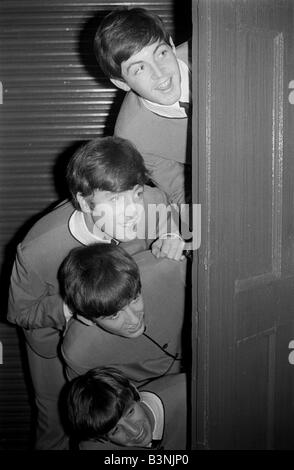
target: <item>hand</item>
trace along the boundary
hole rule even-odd
[[[185,246],[185,242],[179,237],[168,237],[166,238],[160,238],[153,242],[151,249],[153,255],[157,258],[167,258],[179,261],[184,259],[183,250]]]

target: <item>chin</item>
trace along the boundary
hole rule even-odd
[[[116,239],[121,242],[126,242],[131,241],[136,239],[138,234],[137,232],[137,228],[135,227],[132,229],[126,227],[122,227],[115,231],[114,235],[112,236]]]
[[[122,242],[126,242],[135,240],[137,237],[137,233],[133,233],[135,234],[125,234],[124,238],[120,237],[115,237],[118,241]]]
[[[180,93],[178,94],[172,94],[172,96],[170,96],[162,97],[161,103],[160,104],[168,106],[172,105],[179,101],[180,97]]]
[[[150,436],[148,432],[148,436],[145,438],[144,442],[140,443],[140,446],[143,447],[148,447],[149,445],[152,441],[152,436],[150,432]]]
[[[167,93],[159,93],[156,98],[157,98],[155,102],[156,102],[162,105],[169,106],[174,104],[179,101],[181,94],[181,89],[177,87],[171,90]]]
[[[125,238],[126,241],[131,241],[136,239],[137,237],[137,233],[132,233],[134,234],[129,235],[128,234]]]

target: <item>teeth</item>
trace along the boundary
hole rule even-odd
[[[167,80],[159,85],[158,88],[158,89],[162,89],[163,90],[169,87],[170,85],[170,79]]]

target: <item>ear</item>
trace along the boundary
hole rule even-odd
[[[173,41],[170,35],[169,42],[172,48],[174,54],[176,55],[176,49]]]
[[[111,78],[110,81],[117,87],[127,92],[130,91],[130,88],[125,81],[119,79],[115,79]]]
[[[79,192],[78,192],[76,197],[82,211],[82,212],[86,213],[90,213],[91,211],[91,210],[87,201],[85,197]]]

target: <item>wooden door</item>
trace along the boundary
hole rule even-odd
[[[294,157],[294,111],[292,91],[294,87],[293,30],[294,1],[288,0],[195,0],[193,4],[193,64],[194,114],[193,118],[194,184],[194,202],[202,203],[202,244],[194,265],[194,334],[193,427],[193,448],[218,449],[294,449],[294,358],[291,352],[294,348]]]

